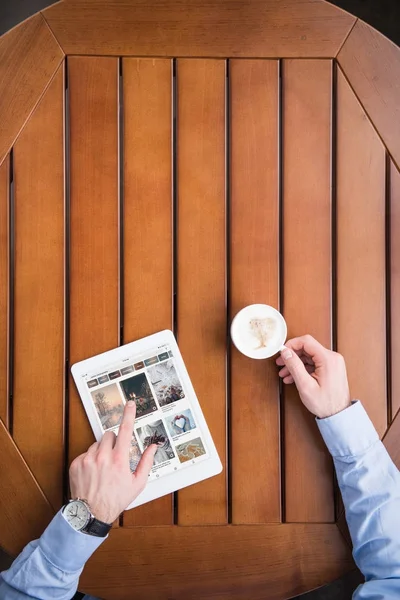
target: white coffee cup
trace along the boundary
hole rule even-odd
[[[281,313],[271,306],[263,304],[253,304],[246,307],[239,311],[232,321],[231,328],[231,337],[234,344],[241,353],[250,358],[259,359],[265,359],[273,356],[283,349],[287,336],[287,325]]]

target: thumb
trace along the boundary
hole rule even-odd
[[[285,346],[281,353],[281,356],[294,381],[300,393],[310,382],[310,376],[306,370],[305,365],[296,353],[290,349]]]

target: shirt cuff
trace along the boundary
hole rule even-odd
[[[333,457],[337,457],[356,456],[365,453],[375,442],[380,439],[372,423],[360,401],[356,401],[348,408],[330,417],[323,419],[316,419],[321,434],[329,451]]]
[[[49,525],[42,535],[39,541],[39,545],[48,560],[56,567],[65,572],[73,572],[82,569],[89,558],[106,539],[85,534],[77,531],[72,528],[59,511]]]

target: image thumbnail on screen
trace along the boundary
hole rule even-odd
[[[158,445],[158,449],[155,455],[154,464],[156,465],[175,458],[175,454],[171,445],[164,425],[162,420],[157,420],[149,424],[145,425],[137,430],[137,434],[144,448],[146,448],[153,443]]]
[[[174,437],[183,433],[190,431],[196,427],[192,413],[190,409],[186,409],[176,414],[166,418],[167,427],[172,437]]]
[[[144,416],[157,410],[157,406],[156,404],[145,374],[140,374],[121,381],[120,384],[126,400],[135,400],[137,409],[136,412],[136,418]]]
[[[175,368],[173,360],[168,360],[149,368],[148,372],[150,379],[155,391],[158,402],[162,406],[168,405],[185,397],[184,391]]]
[[[91,394],[96,410],[104,430],[117,426],[120,424],[124,408],[123,402],[116,383],[99,389]]]

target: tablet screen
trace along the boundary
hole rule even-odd
[[[135,400],[137,411],[130,452],[130,465],[133,473],[145,448],[152,443],[156,443],[158,447],[154,461],[154,466],[149,477],[151,481],[207,459],[209,455],[204,437],[197,421],[197,417],[179,371],[179,367],[168,344],[164,344],[139,355],[126,356],[99,372],[86,373],[82,376],[99,424],[103,432],[114,431],[117,435],[126,401]]]

